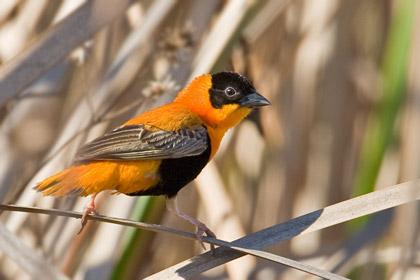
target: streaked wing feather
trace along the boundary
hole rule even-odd
[[[177,158],[198,155],[202,153],[208,148],[209,142],[206,128],[203,125],[193,129],[185,128],[175,131],[162,130],[157,128],[152,130],[146,128],[145,125],[132,125],[118,128],[111,132],[88,143],[81,147],[75,158],[75,162],[98,160],[130,160],[153,159]]]

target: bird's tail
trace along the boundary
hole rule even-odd
[[[59,197],[67,195],[73,195],[84,196],[89,195],[81,188],[76,180],[78,177],[80,170],[78,170],[78,166],[71,166],[63,171],[52,176],[36,184],[36,185],[33,189],[39,192],[41,192],[46,196],[52,196]]]

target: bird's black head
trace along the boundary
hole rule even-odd
[[[227,104],[237,104],[243,107],[247,107],[251,108],[270,105],[269,101],[255,91],[253,84],[245,77],[235,72],[228,72],[221,72],[211,75],[212,86],[209,91],[211,104],[214,108],[220,109]]]

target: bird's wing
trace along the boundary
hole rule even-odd
[[[195,128],[184,128],[174,131],[163,130],[156,127],[141,125],[131,125],[120,127],[82,146],[78,152],[75,159],[76,162],[98,160],[126,160],[157,159],[178,158],[198,155],[204,152],[209,146],[209,140],[207,130],[204,126],[199,126]]]

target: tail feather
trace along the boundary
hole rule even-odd
[[[151,187],[156,185],[160,179],[157,173],[160,165],[160,161],[129,161],[125,162],[99,161],[85,164],[75,165],[68,168],[63,171],[52,176],[36,184],[35,190],[42,193],[47,196],[49,195],[57,197],[72,195],[73,196],[85,196],[98,193],[107,190],[113,190],[119,193],[123,193],[128,194],[137,192],[141,190],[146,190]]]
[[[36,184],[36,185],[33,189],[37,191],[42,193],[46,196],[52,196],[59,197],[67,195],[71,195],[84,196],[88,195],[83,188],[79,187],[79,186],[75,180],[76,176],[77,170],[76,166],[71,166],[63,171],[52,176]]]

